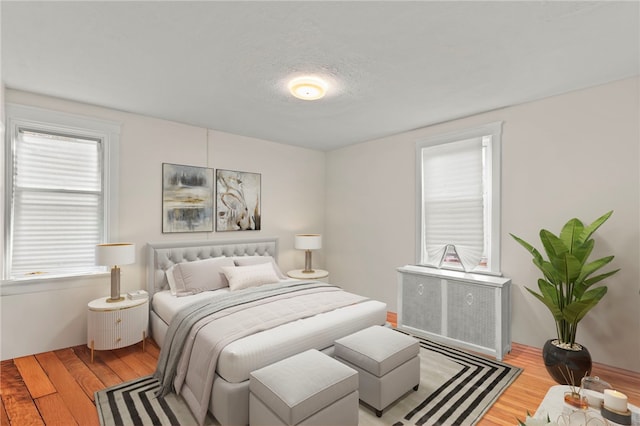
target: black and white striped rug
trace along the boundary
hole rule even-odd
[[[360,409],[360,425],[390,425],[399,426],[403,425],[446,426],[452,425],[471,426],[476,424],[499,397],[518,376],[523,369],[508,364],[424,339],[416,337],[420,342],[421,372],[420,386],[417,392],[410,392],[383,412],[382,418],[376,419],[374,413]]]
[[[113,425],[121,426],[154,425],[165,425],[169,426],[180,425],[197,425],[197,421],[184,401],[178,395],[170,394],[163,398],[157,398],[154,393],[161,385],[153,376],[146,376],[141,378],[119,384],[96,392],[95,399],[100,424],[104,426]],[[209,414],[205,424],[210,425],[217,424]]]
[[[471,426],[476,424],[507,387],[515,380],[522,370],[501,362],[427,340],[419,338],[421,346],[421,382],[417,392],[411,391],[385,410],[381,418],[377,418],[374,413],[365,406],[360,407],[359,424],[365,426],[400,425],[450,425]],[[155,398],[154,391],[160,385],[150,375],[96,392],[95,399],[101,425],[197,425],[196,420],[180,397],[172,393],[164,398]],[[207,426],[218,424],[209,415],[206,421]]]

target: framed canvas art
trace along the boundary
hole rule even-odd
[[[213,186],[214,182],[213,169],[202,167],[163,163],[163,176],[162,233],[189,232],[212,232],[214,219],[213,198]]]
[[[216,231],[238,231],[261,230],[261,175],[257,173],[216,169]]]

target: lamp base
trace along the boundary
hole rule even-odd
[[[305,253],[305,266],[303,270],[302,269],[302,273],[312,273],[316,272],[312,269],[312,254],[311,250],[306,250]]]
[[[124,300],[124,298],[120,293],[120,269],[118,266],[114,266],[111,270],[111,288],[110,297],[105,302],[112,303],[119,302]]]

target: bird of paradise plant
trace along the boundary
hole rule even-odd
[[[509,234],[533,256],[532,260],[544,276],[538,280],[539,293],[527,287],[528,291],[544,304],[551,311],[556,324],[559,346],[574,350],[578,324],[584,317],[607,293],[607,286],[591,287],[616,273],[619,269],[593,276],[593,274],[612,261],[615,256],[608,256],[592,261],[588,261],[596,242],[590,236],[612,215],[613,211],[609,211],[587,226],[577,218],[570,219],[563,227],[558,236],[545,229],[540,230],[540,239],[548,259],[544,259],[541,253],[529,243],[514,235]]]

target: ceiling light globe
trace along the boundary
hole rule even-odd
[[[322,98],[325,94],[328,87],[327,83],[323,80],[316,77],[299,77],[290,81],[288,85],[290,92],[295,97],[304,100],[316,100]]]

